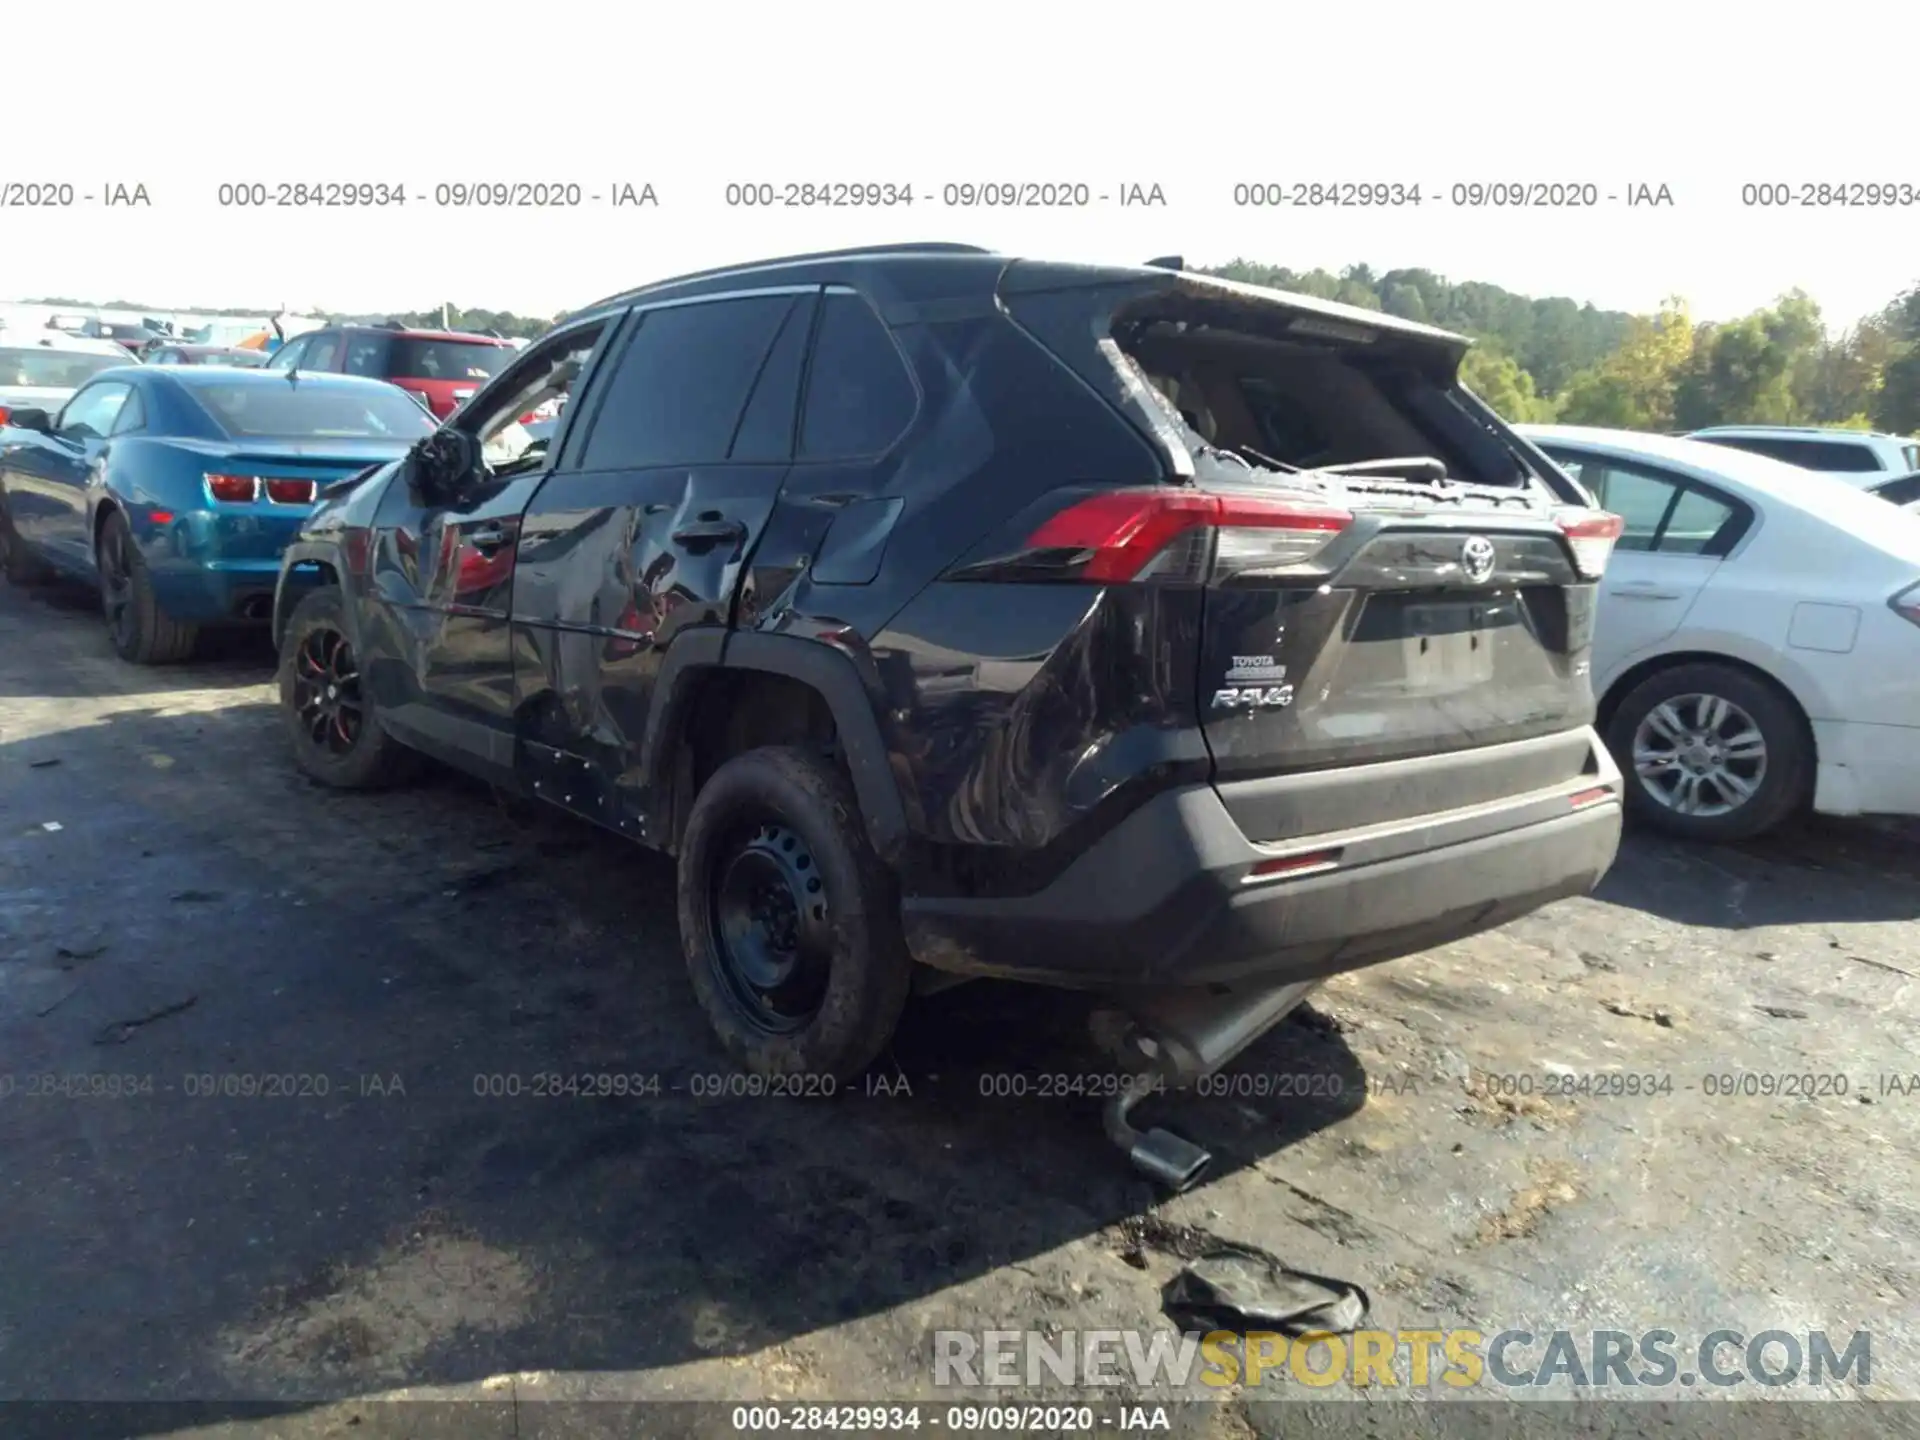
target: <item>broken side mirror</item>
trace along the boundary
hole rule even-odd
[[[411,453],[412,482],[420,497],[427,505],[449,504],[471,485],[478,473],[479,449],[472,437],[457,429],[443,427],[416,443]]]
[[[51,415],[46,410],[32,407],[14,407],[0,406],[0,427],[10,427],[44,433],[52,433]]]

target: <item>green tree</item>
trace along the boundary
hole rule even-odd
[[[1561,400],[1559,417],[1570,423],[1656,431],[1670,431],[1675,425],[1676,389],[1692,358],[1696,334],[1683,299],[1670,298],[1656,316],[1634,316],[1623,341],[1611,354],[1574,377]]]
[[[1461,369],[1462,382],[1509,423],[1547,423],[1555,418],[1555,405],[1551,400],[1538,394],[1532,376],[1511,357],[1489,346],[1477,345],[1465,356]]]
[[[1772,308],[1760,310],[1727,325],[1698,327],[1691,355],[1676,383],[1674,401],[1676,423],[1689,429],[1717,423],[1799,424],[1812,418],[1795,383],[1825,340],[1818,306],[1801,291],[1784,295]]]

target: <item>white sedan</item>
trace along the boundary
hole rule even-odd
[[[1711,841],[1750,838],[1806,806],[1827,815],[1920,814],[1920,515],[1832,479],[1775,460],[1689,439],[1577,427],[1521,426],[1520,431],[1626,522],[1601,585],[1591,672],[1601,728],[1626,775],[1630,810],[1667,832]]]
[[[51,329],[27,332],[0,330],[0,407],[42,409],[56,413],[79,386],[104,369],[136,363],[136,357],[115,342],[78,337]]]

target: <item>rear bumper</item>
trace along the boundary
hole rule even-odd
[[[1260,845],[1241,832],[1218,788],[1202,784],[1164,793],[1129,815],[1044,890],[1018,898],[907,897],[903,909],[914,958],[943,970],[1085,988],[1313,979],[1395,958],[1507,922],[1555,900],[1589,892],[1613,863],[1621,833],[1620,774],[1596,736],[1588,729],[1588,773],[1524,794],[1406,820]],[[1337,851],[1322,867],[1264,878],[1252,874],[1259,864]]]
[[[198,566],[177,565],[151,572],[156,596],[162,610],[175,619],[203,624],[267,622],[271,617],[280,564],[277,559],[220,561]]]
[[[1814,809],[1824,815],[1849,816],[1866,814],[1920,816],[1920,727],[1817,720],[1813,725],[1817,762]]]

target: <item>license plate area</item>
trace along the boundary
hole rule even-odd
[[[1495,674],[1494,629],[1499,622],[1499,606],[1484,600],[1407,604],[1402,611],[1402,641],[1403,672],[1408,689],[1418,692],[1446,691],[1491,682]]]

